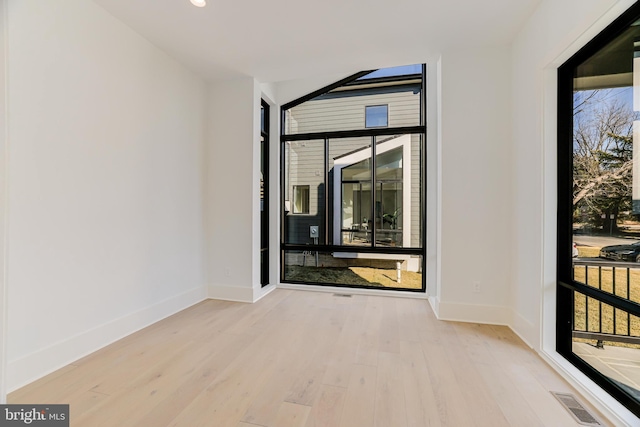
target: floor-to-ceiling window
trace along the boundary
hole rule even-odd
[[[261,103],[261,128],[260,151],[260,260],[261,264],[260,273],[260,278],[262,287],[269,285],[269,104],[262,100]]]
[[[425,289],[423,277],[425,218],[424,200],[425,184],[425,65],[413,65],[362,72],[282,106],[281,163],[282,205],[281,282],[421,291]]]
[[[637,415],[640,416],[640,6],[636,5],[561,66],[558,73],[558,277],[557,300],[557,350],[561,354]]]

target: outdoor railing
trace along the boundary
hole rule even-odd
[[[576,293],[573,326],[573,337],[578,338],[596,340],[596,346],[602,348],[605,341],[640,345],[640,318],[606,304],[596,298],[585,296],[581,298]],[[595,259],[573,259],[573,270],[574,280],[633,302],[640,302],[640,263],[623,262]]]

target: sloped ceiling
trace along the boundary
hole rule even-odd
[[[93,0],[108,12],[207,80],[217,80],[242,75],[254,76],[258,81],[267,83],[300,78],[304,76],[343,72],[411,63],[422,62],[447,49],[472,48],[509,43],[541,0],[321,0],[208,0],[205,8],[194,7],[189,0]]]

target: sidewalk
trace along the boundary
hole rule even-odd
[[[640,349],[617,347],[609,345],[605,345],[604,349],[599,349],[592,345],[585,343],[573,342],[573,352],[604,375],[614,380],[627,386],[625,389],[637,399],[640,400]]]

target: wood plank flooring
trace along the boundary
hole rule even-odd
[[[277,289],[254,305],[208,300],[127,337],[9,395],[9,403],[70,403],[71,426],[298,427],[313,427],[534,426],[578,426],[548,391],[576,392],[506,327],[437,321],[426,300],[357,295],[347,298],[325,293]]]

